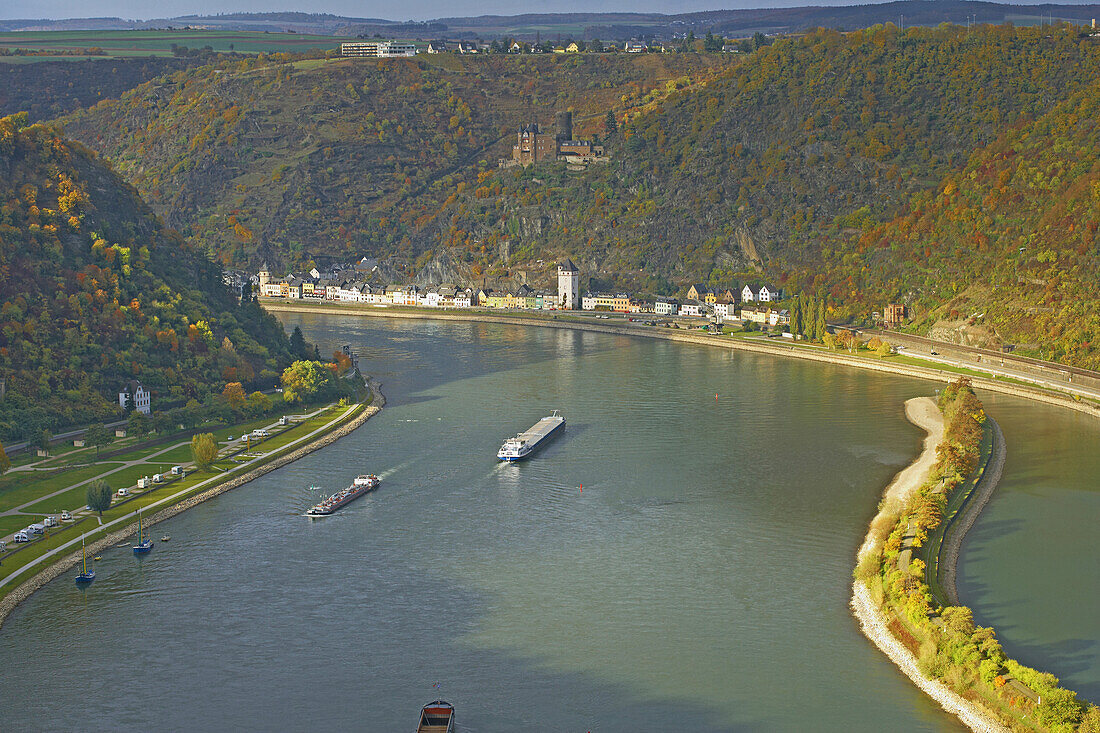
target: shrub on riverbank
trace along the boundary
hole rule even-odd
[[[944,436],[937,450],[937,460],[926,483],[913,494],[888,528],[872,527],[886,536],[881,553],[862,557],[854,575],[873,591],[881,580],[883,608],[904,620],[919,641],[918,667],[927,677],[941,680],[960,695],[996,706],[1001,717],[1013,723],[1013,729],[1052,731],[1087,730],[1089,716],[1098,715],[1076,698],[1076,693],[1059,687],[1057,678],[1022,665],[1006,657],[992,629],[974,625],[972,610],[964,606],[938,606],[928,584],[925,571],[928,558],[922,556],[927,540],[943,522],[946,508],[954,491],[964,486],[979,469],[986,414],[968,379],[962,378],[942,390],[938,404],[945,420]]]

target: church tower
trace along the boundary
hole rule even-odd
[[[268,266],[265,261],[258,273],[258,277],[259,295],[265,295],[265,286],[271,281],[271,273]]]
[[[579,282],[580,271],[569,258],[558,264],[557,270],[558,274],[558,304],[560,309],[567,310],[573,310],[578,309],[580,305]]]

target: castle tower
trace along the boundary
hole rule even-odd
[[[579,268],[568,258],[559,264],[557,268],[558,276],[558,306],[564,310],[573,310],[578,309],[580,304],[579,287]]]
[[[258,273],[258,280],[259,290],[261,295],[265,294],[264,289],[271,279],[271,273],[268,266],[265,262],[261,267]]]
[[[556,140],[559,144],[573,139],[573,114],[571,110],[557,112],[555,116],[556,128]]]

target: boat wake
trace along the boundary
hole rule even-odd
[[[407,461],[377,474],[380,479],[387,479],[397,472],[413,464],[414,460],[411,459]]]

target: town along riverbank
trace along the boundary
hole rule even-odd
[[[380,411],[386,402],[378,384],[367,378],[365,382],[369,390],[368,397],[315,433],[303,444],[296,441],[240,474],[228,473],[221,477],[204,482],[178,495],[169,497],[146,508],[154,511],[158,506],[169,505],[142,518],[142,524],[145,529],[231,490],[244,485],[263,475],[293,462],[351,433]],[[41,587],[75,567],[82,560],[82,552],[78,549],[42,565],[42,569],[0,598],[0,627],[11,612]],[[136,518],[131,514],[126,522],[96,538],[96,534],[104,529],[97,527],[91,530],[94,540],[87,545],[86,554],[90,557],[122,542],[137,532]]]
[[[1058,687],[1058,680],[1007,658],[991,628],[976,627],[971,609],[957,605],[941,605],[929,584],[947,578],[946,603],[955,603],[954,568],[961,539],[994,489],[1004,461],[1003,438],[997,425],[988,418],[967,380],[958,380],[940,394],[938,420],[933,413],[936,405],[926,398],[908,401],[905,411],[910,420],[929,432],[922,455],[895,479],[887,491],[860,551],[851,605],[864,633],[923,691],[975,731],[1072,730],[1085,719],[1100,720],[1100,709],[1077,700],[1074,692]],[[951,531],[941,546],[945,522]],[[965,492],[959,505],[957,492]]]

